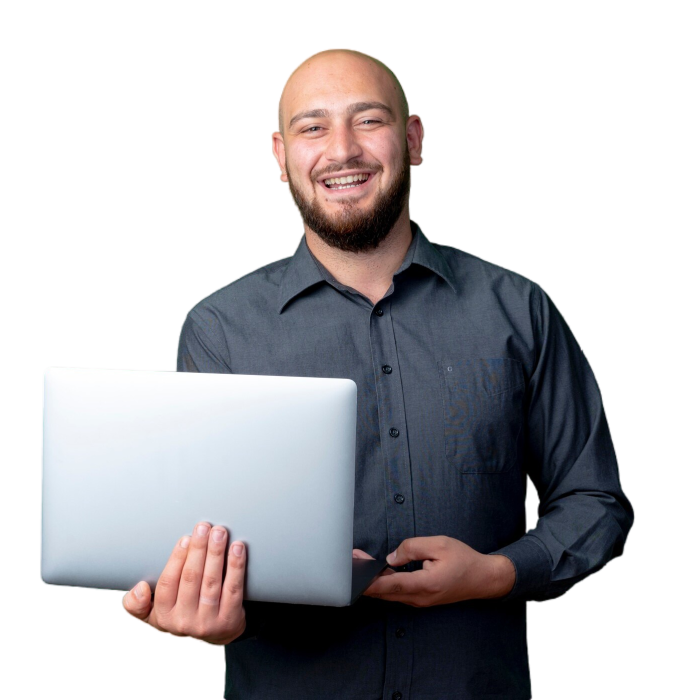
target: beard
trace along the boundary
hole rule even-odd
[[[291,194],[306,226],[318,235],[324,242],[333,247],[347,252],[358,253],[375,249],[386,238],[401,214],[407,201],[410,189],[410,155],[405,147],[401,170],[387,188],[378,192],[374,207],[368,211],[363,211],[351,200],[341,203],[342,209],[338,214],[330,215],[324,211],[316,195],[309,199],[305,198],[300,189],[296,187],[289,171],[287,173]],[[360,169],[375,170],[370,164],[354,161],[348,163],[346,169]]]

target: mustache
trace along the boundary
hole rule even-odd
[[[382,170],[382,166],[376,163],[370,163],[366,161],[355,160],[347,162],[349,163],[336,166],[332,166],[311,172],[311,179],[315,180],[331,176],[335,173],[347,170],[361,170],[374,173],[378,172]]]

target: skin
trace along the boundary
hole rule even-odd
[[[280,168],[283,183],[291,178],[305,197],[316,197],[328,215],[337,216],[346,206],[370,210],[377,196],[398,173],[406,148],[412,166],[422,163],[423,126],[418,115],[402,117],[402,99],[394,79],[369,57],[351,51],[328,51],[307,59],[289,78],[280,101],[280,117],[283,129],[273,134],[273,152]],[[228,644],[245,631],[245,611],[242,604],[246,557],[243,542],[232,543],[225,572],[226,529],[198,522],[191,536],[179,539],[157,583],[152,602],[150,586],[143,580],[124,596],[123,605],[129,613],[163,632],[200,639],[213,644]],[[422,571],[403,572],[386,569],[365,592],[367,596],[423,607],[479,598],[496,598],[508,594],[515,582],[515,568],[506,556],[482,554],[455,538],[439,536],[408,538],[386,559],[392,567],[401,567],[411,561],[423,561]],[[359,291],[375,303],[385,296],[412,240],[408,202],[392,229],[376,249],[354,254],[331,247],[305,225],[306,241],[312,252],[338,281]],[[372,178],[360,190],[328,191],[322,179],[341,175],[358,161],[371,165]],[[373,558],[367,553],[355,548],[353,558]],[[389,109],[370,106],[366,103],[380,103]],[[240,546],[240,557],[233,549]]]
[[[339,214],[345,205],[371,210],[379,188],[385,188],[400,170],[404,147],[408,149],[411,166],[422,163],[423,127],[419,116],[413,115],[403,122],[400,95],[393,79],[378,65],[363,55],[344,51],[328,51],[310,58],[295,71],[287,82],[280,101],[280,115],[285,131],[273,133],[273,152],[280,168],[282,182],[293,177],[297,187],[308,197],[318,197],[329,214]],[[409,209],[407,204],[387,238],[374,250],[362,253],[348,253],[331,247],[305,225],[306,240],[311,251],[339,282],[357,289],[375,303],[384,296],[411,242]],[[322,177],[340,176],[346,170],[357,170],[347,165],[355,160],[371,163],[379,170],[360,194],[350,190],[331,192],[321,182]],[[376,108],[353,112],[353,108],[362,103],[380,103],[390,108],[391,113]],[[326,110],[327,116],[308,117],[290,124],[294,118],[312,110]]]
[[[201,522],[194,526],[192,536],[184,536],[176,544],[157,583],[153,600],[148,582],[142,581],[123,597],[123,605],[127,612],[159,630],[178,636],[189,636],[217,645],[228,644],[242,634],[245,629],[245,611],[242,604],[246,555],[244,542],[236,541],[231,543],[224,579],[224,559],[228,535],[226,529]]]

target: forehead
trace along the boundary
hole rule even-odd
[[[398,90],[392,78],[379,66],[370,60],[350,55],[343,54],[314,58],[301,65],[290,78],[283,92],[281,106],[285,124],[289,122],[290,117],[298,112],[315,109],[326,109],[332,112],[342,112],[347,105],[359,102],[379,101],[389,105],[398,115],[399,111]]]

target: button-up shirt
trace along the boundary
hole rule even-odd
[[[451,247],[432,244],[414,222],[412,242],[384,297],[375,304],[356,290],[338,282],[312,254],[303,236],[293,257],[275,262],[243,277],[198,303],[187,316],[179,342],[178,371],[348,378],[357,384],[357,420],[354,546],[382,560],[406,538],[443,535],[460,540],[481,553],[500,553],[512,560],[517,574],[514,588],[504,598],[420,607],[366,597],[346,608],[246,602],[246,633],[226,647],[226,698],[436,700],[450,698],[531,698],[526,636],[526,601],[555,598],[620,554],[634,517],[631,506],[621,489],[616,460],[598,386],[585,355],[553,302],[539,286],[522,276]],[[536,527],[526,533],[525,498],[528,475],[541,501]]]

